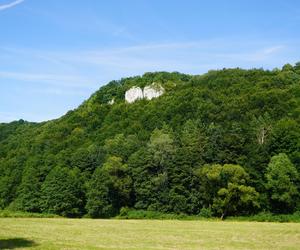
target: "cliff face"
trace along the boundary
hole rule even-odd
[[[127,91],[126,90],[125,96],[125,100],[129,103],[131,103],[139,99],[143,99],[143,92],[141,88],[139,87],[132,87],[132,88]]]
[[[145,87],[143,92],[144,98],[148,99],[149,100],[154,99],[152,98],[156,98],[160,96],[164,93],[164,90],[162,86],[158,85],[156,85],[152,84],[151,86],[147,86]]]
[[[131,103],[132,103],[140,99],[146,98],[144,99],[150,100],[154,98],[156,98],[160,96],[164,93],[164,89],[161,85],[153,84],[149,86],[146,86],[143,90],[139,87],[133,87],[127,91],[126,90],[125,97],[126,102]]]

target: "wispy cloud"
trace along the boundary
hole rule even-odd
[[[216,54],[216,57],[222,60],[236,64],[236,66],[240,66],[239,64],[247,62],[250,65],[256,64],[256,67],[260,67],[272,64],[272,61],[274,61],[274,57],[277,57],[280,53],[286,49],[286,46],[282,45],[271,45],[266,47],[260,48],[254,48],[238,52]],[[280,66],[280,62],[277,62],[277,66]]]
[[[112,49],[104,49],[85,51],[78,51],[75,53],[55,53],[51,55],[56,60],[66,64],[81,64],[93,66],[100,69],[113,68],[120,72],[137,72],[140,74],[146,71],[164,70],[169,71],[182,71],[188,73],[202,73],[212,68],[232,67],[232,65],[243,67],[273,67],[274,58],[280,59],[280,53],[285,49],[285,45],[277,44],[276,43],[265,45],[252,46],[235,49],[234,42],[212,40],[214,41],[167,43],[146,44]]]
[[[283,45],[278,45],[276,46],[271,46],[258,51],[254,53],[250,56],[250,60],[259,62],[272,57],[273,56],[279,53],[285,49],[285,46]]]
[[[153,43],[116,48],[98,49],[90,50],[64,51],[36,51],[32,50],[19,52],[16,53],[27,53],[40,59],[55,63],[62,66],[69,66],[71,69],[75,64],[86,65],[92,65],[97,67],[110,66],[123,68],[140,69],[145,71],[152,70],[151,66],[156,66],[161,67],[161,70],[168,70],[177,69],[184,65],[190,66],[196,59],[200,63],[207,61],[211,65],[216,58],[220,59],[224,58],[231,59],[233,63],[239,66],[240,61],[257,62],[258,67],[285,49],[285,45],[275,43],[264,45],[244,45],[246,46],[235,50],[235,44],[231,41],[209,40],[211,41],[189,42]],[[169,62],[173,62],[172,66]]]
[[[87,78],[82,78],[78,76],[67,75],[51,74],[26,73],[18,72],[14,72],[0,71],[0,78],[10,79],[27,82],[37,82],[41,84],[41,85],[45,84],[50,85],[55,85],[67,87],[79,87],[86,88],[91,87],[91,84]]]
[[[148,71],[179,71],[192,74],[203,73],[207,70],[226,67],[263,67],[268,68],[280,66],[278,64],[285,63],[286,59],[281,56],[288,46],[274,42],[250,45],[237,41],[215,40],[187,42],[173,42],[141,44],[139,45],[115,48],[108,48],[89,50],[64,51],[23,49],[1,48],[2,56],[7,55],[5,67],[8,61],[14,62],[18,63],[24,61],[26,65],[18,65],[14,68],[25,68],[16,72],[0,70],[0,78],[13,79],[20,81],[33,82],[38,82],[44,84],[68,87],[78,87],[88,89],[95,89],[101,84],[113,79],[136,74],[142,74]],[[238,48],[234,44],[245,44]],[[30,70],[24,70],[30,65]]]
[[[268,48],[263,51],[265,55],[266,53],[267,55],[275,53],[283,49],[285,47],[282,45],[278,46],[275,46]]]
[[[177,71],[192,74],[199,74],[204,73],[211,69],[215,69],[235,67],[248,68],[265,68],[269,69],[280,66],[288,62],[293,63],[297,61],[300,55],[298,49],[300,41],[255,41],[227,39],[212,39],[212,40],[177,42],[163,42],[140,44],[129,46],[104,48],[63,50],[45,49],[40,50],[27,48],[0,48],[0,87],[14,89],[14,93],[21,94],[30,98],[51,99],[51,103],[56,107],[47,112],[48,116],[43,118],[44,111],[35,111],[41,114],[37,117],[20,114],[0,114],[0,121],[6,121],[23,117],[28,120],[38,121],[58,117],[67,110],[75,107],[102,85],[111,80],[129,76],[138,75],[151,71]],[[70,106],[65,107],[66,100],[70,101]],[[53,100],[61,100],[61,104]],[[57,112],[52,114],[52,110]]]
[[[14,7],[17,5],[18,5],[25,1],[26,0],[17,0],[10,3],[6,4],[4,4],[0,5],[0,11]]]

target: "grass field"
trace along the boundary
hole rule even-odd
[[[247,222],[192,221],[164,220],[102,220],[53,218],[49,219],[41,218],[0,218],[0,249],[41,249],[45,250],[50,249],[274,249],[300,249],[300,224],[294,223],[269,223]]]

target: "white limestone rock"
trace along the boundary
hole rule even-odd
[[[140,99],[146,98],[144,99],[150,100],[154,98],[156,98],[162,95],[165,91],[163,87],[159,84],[155,83],[153,83],[149,86],[146,86],[143,90],[139,87],[134,86],[127,91],[125,93],[125,99],[128,103],[132,103]]]
[[[143,96],[148,100],[152,100],[150,99],[156,98],[160,96],[164,93],[164,88],[160,85],[153,83],[152,85],[148,86],[145,87],[143,91]]]
[[[136,101],[136,100],[143,99],[144,95],[143,97],[143,92],[141,88],[139,87],[134,87],[130,88],[127,92],[126,90],[125,96],[125,100],[129,103],[132,103]]]

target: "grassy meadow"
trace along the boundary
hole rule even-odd
[[[274,249],[299,249],[300,243],[300,223],[273,223],[218,221],[190,221],[168,220],[101,220],[81,219],[47,218],[0,218],[0,249],[87,249]]]

